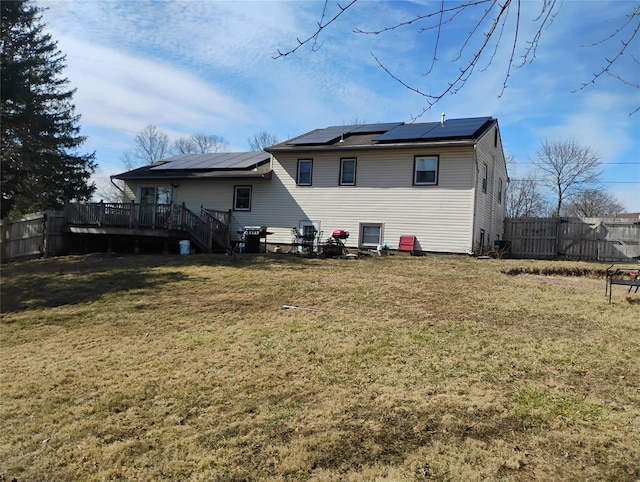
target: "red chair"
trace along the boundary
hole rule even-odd
[[[416,236],[410,235],[401,235],[399,244],[398,251],[403,252],[409,252],[413,257],[414,253],[414,248]]]

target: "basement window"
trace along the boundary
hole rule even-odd
[[[359,234],[359,246],[363,248],[377,248],[378,245],[382,244],[383,234],[383,223],[360,223]]]

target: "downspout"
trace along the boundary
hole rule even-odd
[[[496,172],[495,165],[496,167],[496,156],[492,153],[492,173],[490,190],[488,185],[487,193],[490,197],[489,203],[490,209],[490,231],[487,235],[487,240],[490,247],[492,244],[492,235],[496,234],[492,232],[495,227],[494,212],[494,204],[495,200],[494,195],[495,180]]]
[[[477,154],[477,143],[474,143],[474,158],[476,170],[474,172],[473,181],[473,185],[472,187],[474,192],[472,210],[473,216],[471,238],[471,246],[468,254],[473,254],[474,249],[475,237],[477,218],[477,198],[478,194],[477,185],[477,181],[479,169]]]
[[[124,190],[114,183],[114,176],[110,176],[110,181],[115,188],[120,192],[122,196],[122,200],[124,201],[124,198],[125,194]]]

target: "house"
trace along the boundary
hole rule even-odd
[[[126,201],[183,204],[193,210],[204,208],[220,211],[231,210],[231,237],[238,237],[245,226],[268,226],[268,244],[286,246],[292,242],[292,227],[300,233],[318,231],[320,241],[330,236],[333,230],[342,229],[350,231],[346,246],[361,249],[373,249],[384,243],[395,250],[402,235],[415,236],[415,250],[424,252],[465,253],[490,245],[502,237],[507,171],[497,118],[485,117],[444,120],[440,122],[418,123],[385,123],[338,126],[317,129],[273,146],[260,153],[199,154],[175,157],[115,176],[125,182]]]

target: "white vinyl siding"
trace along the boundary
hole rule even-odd
[[[475,202],[476,219],[474,230],[474,248],[480,244],[480,229],[485,231],[485,244],[491,246],[498,237],[502,239],[505,210],[505,202],[498,202],[498,192],[500,181],[507,178],[506,164],[499,135],[494,131],[498,128],[494,127],[480,139],[476,150],[477,156],[477,165],[475,169],[477,178],[475,189],[476,193]],[[486,195],[483,191],[483,165],[487,165]]]
[[[396,249],[401,235],[413,235],[417,237],[418,249],[437,252],[466,252],[471,248],[474,170],[473,147],[450,148],[442,149],[416,149],[357,152],[357,185],[352,189],[341,189],[336,179],[340,169],[340,159],[350,155],[342,152],[313,154],[313,186],[301,187],[296,185],[298,155],[277,154],[273,163],[274,179],[278,186],[263,200],[271,207],[268,218],[264,220],[256,218],[254,224],[267,226],[275,234],[269,237],[269,242],[289,243],[290,229],[302,219],[320,220],[325,239],[333,229],[348,229],[351,234],[346,246],[359,246],[359,223],[375,222],[384,224],[383,241]],[[438,186],[414,186],[414,156],[439,156]],[[258,203],[258,194],[254,191],[254,206]]]

